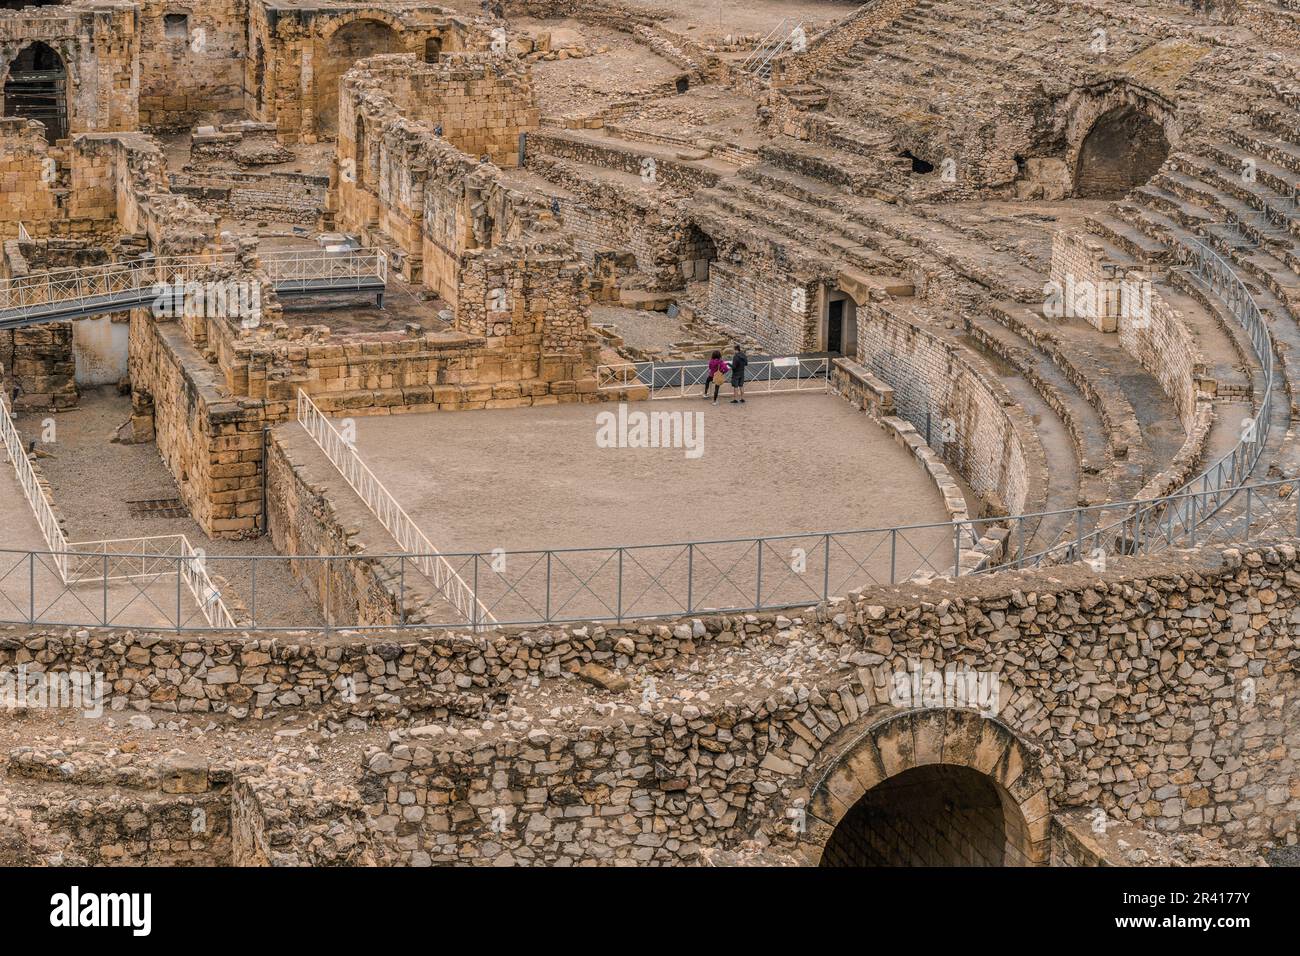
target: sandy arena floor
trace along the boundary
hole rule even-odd
[[[694,611],[752,605],[762,560],[764,604],[809,602],[865,584],[911,573],[926,553],[938,564],[952,560],[948,529],[838,536],[828,542],[821,532],[943,522],[947,517],[937,489],[908,454],[839,398],[818,394],[757,396],[742,406],[688,399],[633,403],[628,411],[703,413],[703,454],[692,460],[683,449],[597,447],[598,414],[617,410],[617,405],[579,405],[356,419],[358,451],[433,542],[444,553],[592,549],[552,556],[549,572],[545,555],[511,556],[504,571],[478,560],[478,586],[503,622],[539,618],[549,592],[551,611],[575,617],[657,614],[688,606]],[[678,546],[674,544],[774,535],[800,535],[758,546],[751,542]],[[452,559],[465,581],[473,580],[476,561]],[[660,545],[617,554],[602,548]],[[620,574],[624,604],[617,606]]]

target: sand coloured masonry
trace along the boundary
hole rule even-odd
[[[1294,862],[1300,813],[1294,399],[1300,343],[1300,15],[1292,1],[755,0],[703,10],[682,0],[446,0],[218,0],[184,9],[154,0],[0,1],[0,383],[13,414],[0,475],[0,675],[103,674],[102,710],[27,706],[0,724],[0,862],[182,865],[687,864],[1066,865]],[[621,407],[699,419],[702,455],[600,442],[598,416]],[[703,402],[700,361],[741,344],[754,361],[746,404]],[[153,284],[179,280],[184,293],[216,307],[162,309]],[[51,560],[80,541],[93,559]]]

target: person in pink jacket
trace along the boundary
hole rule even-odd
[[[705,382],[704,398],[708,399],[711,386],[713,395],[713,405],[718,404],[719,391],[729,369],[728,363],[723,359],[720,351],[714,350],[708,365],[708,375]]]

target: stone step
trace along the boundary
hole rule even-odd
[[[1251,280],[1250,274],[1243,274],[1243,278],[1251,289],[1269,325],[1271,334],[1277,347],[1274,365],[1275,373],[1281,380],[1279,384],[1289,397],[1288,422],[1300,416],[1300,405],[1297,401],[1296,389],[1300,386],[1300,327],[1287,309],[1271,290]],[[1191,242],[1198,239],[1213,247],[1213,241],[1206,235],[1198,236],[1164,216],[1163,222],[1157,223],[1155,219],[1148,219],[1149,223],[1161,229],[1171,248],[1181,246],[1191,250]],[[1218,295],[1207,288],[1206,295]],[[1226,251],[1219,249],[1221,255]]]
[[[1282,248],[1293,247],[1294,241],[1289,229],[1290,215],[1278,201],[1279,195],[1258,182],[1258,169],[1255,182],[1247,182],[1239,172],[1234,172],[1213,158],[1198,156],[1181,159],[1179,165],[1186,171],[1195,170],[1201,181],[1213,187],[1220,201],[1237,220],[1248,224],[1253,231],[1259,231],[1255,241],[1276,245]]]
[[[1156,264],[1166,261],[1168,257],[1168,249],[1161,243],[1149,237],[1133,226],[1109,214],[1104,214],[1088,219],[1085,224],[1090,233],[1119,250],[1136,263],[1143,264]]]
[[[1027,389],[1032,391],[1066,429],[1073,448],[1076,473],[1074,499],[1060,506],[1068,508],[1101,503],[1107,499],[1109,489],[1104,476],[1107,460],[1107,445],[1103,423],[1095,410],[1053,363],[1031,344],[1022,339],[1003,324],[990,317],[972,314],[967,316],[967,328],[972,342],[993,364],[1003,366],[1010,373],[999,378],[1014,394],[1023,395]]]
[[[1097,333],[1087,326],[1073,327],[1056,320],[1048,320],[1031,309],[1010,307],[1006,303],[992,307],[990,314],[1011,331],[1041,352],[1099,417],[1103,427],[1101,433],[1109,448],[1107,479],[1109,484],[1108,500],[1123,500],[1136,494],[1146,478],[1150,460],[1144,436],[1131,403],[1108,367],[1113,358],[1100,354],[1095,347]]]

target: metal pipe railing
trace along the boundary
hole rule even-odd
[[[299,390],[297,407],[299,423],[394,539],[415,561],[417,566],[466,620],[474,625],[494,623],[496,619],[478,599],[476,593],[433,545],[363,460],[352,445],[344,439],[306,393]]]

